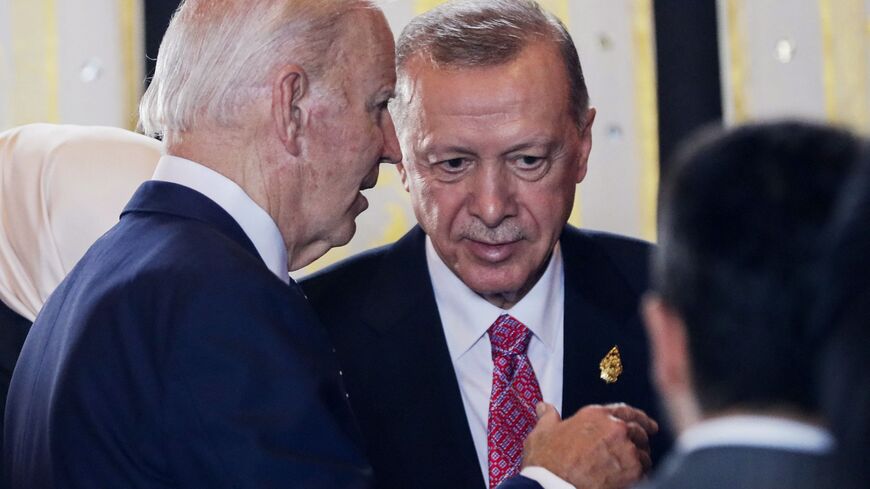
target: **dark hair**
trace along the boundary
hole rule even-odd
[[[583,121],[589,104],[589,98],[578,53],[571,37],[563,23],[532,0],[465,0],[445,3],[413,19],[403,30],[397,41],[396,52],[397,71],[401,74],[408,61],[416,55],[425,56],[434,66],[467,68],[500,65],[514,60],[531,41],[538,40],[551,41],[558,47],[564,66],[570,89],[570,98],[575,119],[579,126]]]
[[[730,130],[706,130],[683,146],[662,183],[659,213],[659,246],[653,258],[653,285],[665,301],[679,312],[686,324],[695,390],[703,411],[709,412],[736,407],[755,409],[789,405],[813,413],[816,409],[812,387],[812,370],[806,331],[822,235],[842,185],[861,148],[857,138],[845,130],[799,121],[783,121],[749,125]]]

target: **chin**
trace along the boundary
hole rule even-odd
[[[467,269],[466,273],[460,275],[460,279],[471,289],[478,294],[483,295],[505,294],[522,289],[523,281],[516,277],[516,273],[510,270],[495,270],[488,267],[483,267],[477,266]]]
[[[338,247],[343,246],[349,243],[355,234],[356,230],[356,223],[352,217],[348,222],[342,224],[331,237],[330,242],[332,247]]]

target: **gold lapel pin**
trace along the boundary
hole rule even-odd
[[[623,371],[623,367],[620,356],[619,351],[617,346],[614,346],[604,357],[599,364],[600,370],[600,377],[607,383],[612,383],[616,382],[619,376]]]

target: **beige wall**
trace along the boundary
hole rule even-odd
[[[0,0],[0,116],[0,130],[32,122],[58,122],[133,127],[135,122],[135,104],[142,86],[143,69],[137,61],[143,49],[141,0]]]
[[[723,108],[729,123],[788,116],[793,116],[841,123],[861,132],[870,133],[870,0],[718,0],[720,29],[721,70],[723,74]]]

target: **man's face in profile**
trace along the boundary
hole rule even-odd
[[[421,55],[409,61],[400,80],[402,122],[399,133],[406,161],[399,168],[417,218],[444,262],[466,285],[493,302],[508,308],[526,293],[538,279],[572,209],[575,187],[585,176],[587,158],[591,144],[590,129],[594,113],[591,109],[579,129],[573,116],[574,110],[570,103],[568,80],[556,47],[552,43],[536,42],[527,45],[516,59],[505,64],[476,68],[435,68]]]
[[[394,44],[392,34],[382,13],[372,8],[359,8],[346,21],[348,27],[340,43],[338,58],[327,74],[325,83],[316,88],[313,96],[316,100],[311,116],[311,124],[308,136],[311,143],[306,150],[310,163],[305,171],[306,193],[309,197],[302,203],[303,212],[312,225],[311,233],[335,246],[346,244],[354,234],[355,228],[354,218],[369,206],[359,190],[373,187],[377,180],[380,160],[398,162],[402,157],[387,104],[394,92],[395,80]]]

